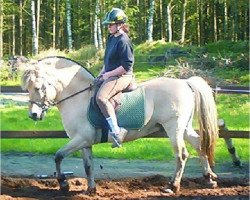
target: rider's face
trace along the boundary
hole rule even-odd
[[[117,31],[117,24],[110,24],[108,25],[108,29],[110,33],[111,34],[115,34]]]

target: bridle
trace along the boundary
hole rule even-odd
[[[46,112],[50,107],[55,106],[75,96],[88,90],[91,90],[93,88],[93,84],[89,84],[91,85],[87,87],[69,96],[58,101],[57,102],[53,101],[46,100],[46,89],[43,90],[44,94],[44,100],[43,102],[39,102],[30,100],[29,102],[32,104],[36,104],[38,107],[42,109],[42,113]]]

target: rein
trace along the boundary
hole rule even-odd
[[[91,83],[90,86],[73,94],[57,102],[55,102],[51,105],[53,106],[57,105],[63,102],[64,101],[69,99],[77,95],[90,89],[92,89],[93,85]]]

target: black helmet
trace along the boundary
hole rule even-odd
[[[106,13],[104,21],[101,23],[104,25],[119,23],[125,23],[127,21],[127,17],[124,12],[124,11],[118,8],[112,8],[112,10],[111,11]]]

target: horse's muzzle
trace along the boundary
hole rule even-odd
[[[31,113],[30,111],[29,116],[29,118],[33,119],[35,121],[39,120],[43,120],[44,116],[45,116],[45,112],[42,112],[40,116],[36,113]]]

